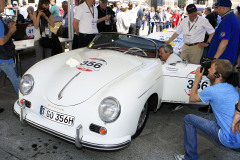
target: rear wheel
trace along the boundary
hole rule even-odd
[[[148,101],[147,101],[144,106],[141,112],[138,123],[136,132],[132,137],[133,139],[139,136],[143,130],[148,118],[149,114],[149,106]]]

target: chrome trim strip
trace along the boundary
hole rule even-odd
[[[78,72],[75,76],[70,79],[69,81],[62,89],[59,93],[58,95],[58,99],[59,101],[62,97],[62,94],[64,90],[72,80],[78,76],[81,72]]]
[[[115,150],[119,150],[125,148],[129,146],[131,142],[131,140],[127,140],[127,141],[117,144],[105,145],[107,144],[100,144],[92,143],[84,141],[81,141],[83,147],[85,147],[98,150]],[[53,135],[70,142],[73,143],[75,143],[75,138],[68,136],[59,132],[55,131],[51,129],[38,124],[28,119],[26,119],[26,122],[30,125],[43,131]],[[20,115],[14,110],[14,113],[18,116]]]

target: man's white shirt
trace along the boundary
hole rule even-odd
[[[165,63],[169,64],[172,63],[181,62],[182,60],[177,54],[173,53],[171,54],[170,55],[166,61]]]
[[[211,34],[215,32],[214,28],[212,26],[209,22],[208,19],[204,18],[200,16],[196,16],[198,17],[193,21],[195,22],[190,22],[189,17],[184,18],[180,24],[176,31],[177,34],[179,34],[183,33],[183,39],[184,43],[189,44],[201,42],[203,42],[205,37],[205,33]]]
[[[79,33],[88,34],[94,34],[98,33],[97,25],[98,15],[98,11],[96,7],[94,6],[93,8],[89,8],[85,1],[84,3],[81,4],[76,8],[74,18],[78,20],[79,20]]]

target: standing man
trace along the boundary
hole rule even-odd
[[[97,24],[105,20],[109,20],[111,18],[107,15],[99,19],[98,18],[98,11],[96,7],[94,6],[95,4],[95,0],[87,0],[81,4],[76,8],[73,22],[73,26],[75,33],[74,35],[72,49],[75,49],[85,47],[89,44],[97,33],[98,33]]]
[[[233,118],[232,127],[232,131],[234,134],[235,135],[240,134],[240,127],[239,129],[240,123],[240,103],[239,101],[237,107],[236,105],[236,110]]]
[[[116,32],[116,24],[114,23],[115,13],[112,9],[111,7],[107,6],[108,2],[108,0],[99,0],[99,5],[97,6],[98,14],[98,19],[99,19],[106,16],[107,15],[111,18],[108,20],[103,21],[97,24],[98,31],[101,33],[102,32]]]
[[[68,1],[63,1],[62,3],[63,13],[62,28],[62,37],[64,38],[68,38]]]
[[[137,14],[136,27],[136,35],[139,36],[140,34],[140,29],[143,21],[144,13],[141,7],[140,7]]]
[[[198,160],[199,158],[197,151],[197,129],[211,137],[215,142],[221,146],[223,146],[236,149],[240,148],[240,134],[234,135],[231,129],[233,118],[235,111],[235,105],[238,101],[239,97],[238,93],[235,87],[230,84],[225,83],[227,78],[231,75],[233,67],[230,62],[231,61],[220,59],[216,59],[212,61],[211,68],[208,69],[209,72],[207,76],[210,80],[211,86],[206,88],[200,93],[198,93],[198,86],[202,78],[204,71],[200,72],[200,67],[196,70],[196,74],[192,89],[190,95],[190,101],[193,102],[201,102],[201,101],[205,103],[209,102],[211,104],[214,115],[216,117],[216,121],[214,120],[210,120],[191,114],[186,115],[184,119],[184,139],[185,155],[174,155],[177,160],[185,159],[188,160]]]
[[[116,5],[113,9],[113,10],[115,13],[115,18],[117,15],[118,12],[119,14],[121,7],[121,3],[122,2],[118,1],[117,0]]]
[[[170,22],[172,15],[170,14],[171,10],[171,7],[167,7],[167,11],[165,12],[166,16],[166,20],[165,27],[163,27],[168,29],[170,26]]]
[[[15,22],[11,22],[7,24],[1,19],[0,20],[0,72],[3,71],[7,75],[11,82],[17,94],[18,94],[18,90],[20,81],[20,77],[18,75],[15,64],[13,58],[15,54],[15,47],[11,38],[13,34],[16,30],[16,26]],[[0,0],[0,14],[4,12],[5,2],[4,0]],[[2,112],[5,110],[2,108],[0,108],[0,112]]]
[[[184,44],[182,48],[181,58],[188,61],[189,63],[193,63],[197,64],[199,63],[203,53],[203,47],[207,44],[203,43],[206,31],[209,35],[209,39],[208,37],[207,45],[209,45],[213,36],[215,30],[214,29],[211,25],[207,19],[197,15],[197,7],[193,4],[189,4],[187,7],[188,17],[183,19],[176,31],[169,40],[168,40],[164,42],[169,43],[175,39],[179,34],[183,33],[183,38]]]
[[[237,55],[238,49],[239,37],[240,25],[238,20],[235,14],[234,15],[234,10],[231,10],[231,8],[232,4],[230,0],[219,0],[216,5],[219,14],[222,18],[222,20],[218,27],[217,27],[211,43],[210,48],[208,54],[209,57],[212,57],[222,59],[228,59],[232,64],[234,66],[237,60]]]
[[[60,11],[59,7],[55,4],[55,0],[51,0],[51,6],[50,11],[52,14],[52,16],[59,16],[60,15]]]
[[[204,13],[206,16],[205,18],[208,19],[213,28],[215,29],[217,25],[217,18],[214,13],[215,12],[211,12],[211,8],[207,7],[209,8],[205,8]],[[204,57],[208,56],[208,52],[210,47],[210,45],[206,45],[208,46],[204,47],[203,56],[206,56]],[[209,37],[209,35],[207,34],[205,34],[204,42],[207,43],[207,41]]]
[[[156,12],[156,21],[155,19],[156,27],[156,32],[162,32],[163,28],[164,28],[164,24],[166,20],[166,15],[163,11],[161,6],[159,6],[159,10],[157,14]]]

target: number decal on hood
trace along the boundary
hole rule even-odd
[[[91,72],[94,71],[98,71],[105,67],[107,64],[105,60],[96,58],[91,58],[87,59],[80,63],[80,65],[76,66],[77,68],[78,69],[82,71],[87,71]]]

